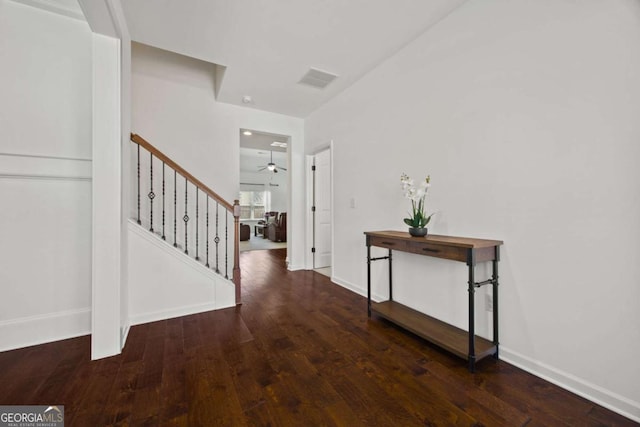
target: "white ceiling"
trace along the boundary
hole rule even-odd
[[[273,152],[266,150],[259,150],[241,147],[240,150],[240,172],[272,174],[272,172],[265,170],[259,171],[264,167],[273,159],[273,161],[279,169],[283,167],[288,169],[287,162],[287,157],[286,153],[274,151]],[[280,170],[279,173],[283,173],[285,174],[288,172]]]
[[[131,38],[137,42],[215,64],[216,92],[218,101],[299,117],[305,117],[441,20],[467,0],[178,0],[120,0]],[[109,21],[109,11],[101,1],[81,0],[82,10],[76,0],[13,0],[26,4],[81,19],[83,11],[94,31],[102,32],[102,21]],[[297,83],[311,67],[339,76],[323,90]],[[248,104],[242,102],[244,96],[251,96],[252,102]]]
[[[13,0],[13,1],[31,6],[70,17],[81,20],[85,20],[83,12],[77,0]]]
[[[217,88],[217,101],[300,117],[305,117],[446,16],[466,0],[284,0],[270,1],[248,0],[121,0],[131,37],[135,41],[226,67],[222,82]],[[323,90],[296,83],[312,67],[335,74],[339,77]],[[252,96],[253,104],[243,104],[242,99],[244,95]]]
[[[286,152],[288,148],[276,146],[270,145],[275,142],[284,143],[288,143],[289,138],[288,136],[269,133],[247,129],[240,129],[240,147],[250,148],[265,151],[271,151]],[[247,130],[251,131],[252,135],[246,135],[243,133]]]
[[[289,137],[282,135],[268,133],[252,130],[252,135],[248,136],[243,133],[246,129],[240,129],[240,168],[241,172],[260,172],[259,169],[263,167],[272,160],[277,166],[287,168],[287,148],[270,146],[274,141],[281,142],[288,142]],[[272,173],[264,170],[263,173]],[[287,173],[284,170],[279,172]]]

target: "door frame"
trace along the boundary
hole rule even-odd
[[[334,198],[334,162],[333,139],[319,146],[310,154],[306,155],[305,173],[306,179],[306,222],[305,269],[310,270],[314,269],[314,256],[312,252],[312,248],[314,243],[314,216],[312,210],[314,199],[314,179],[312,169],[314,162],[314,156],[318,153],[329,149],[330,165],[330,193],[331,211],[330,215],[331,219],[331,268],[334,264],[334,216],[335,209]]]

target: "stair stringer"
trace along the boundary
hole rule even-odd
[[[129,315],[131,325],[146,323],[207,311],[232,307],[236,304],[234,283],[189,256],[139,225],[134,220],[128,220],[129,264],[128,268],[129,290]]]

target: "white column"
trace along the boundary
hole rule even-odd
[[[121,242],[122,238],[121,211],[121,83],[120,79],[121,71],[120,40],[94,33],[93,38],[93,139],[92,234],[93,238],[92,271],[92,360],[121,353],[120,331],[121,303]]]

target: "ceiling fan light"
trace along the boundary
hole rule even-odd
[[[276,167],[275,164],[269,164],[267,168],[269,169],[267,170],[274,171]]]

